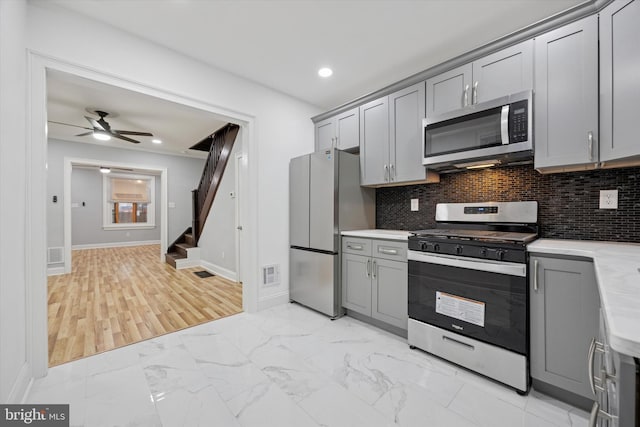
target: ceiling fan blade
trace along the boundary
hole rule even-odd
[[[103,130],[107,131],[103,127],[98,121],[93,118],[86,116],[84,116],[86,120],[90,121],[89,122],[93,127],[93,129]]]
[[[129,135],[148,136],[153,136],[153,134],[148,132],[127,131],[125,131],[127,130],[113,130],[112,132],[119,134],[125,135]]]
[[[89,132],[87,132],[76,135],[74,135],[78,137],[83,136],[91,135],[95,132],[91,131]]]
[[[82,126],[75,125],[66,123],[49,120],[48,122],[51,123],[58,124],[62,125],[75,127],[90,130],[92,130],[92,128],[90,128]]]
[[[124,136],[117,133],[110,133],[113,137],[124,140],[129,142],[137,144],[141,142],[134,139]]]
[[[104,117],[100,117],[100,119],[96,121],[101,127],[103,129],[108,132],[111,132],[111,129],[109,123],[104,120]]]

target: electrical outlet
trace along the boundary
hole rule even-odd
[[[419,209],[419,199],[415,198],[417,199],[411,199],[411,211],[418,211]]]
[[[618,189],[615,190],[600,190],[599,209],[618,209]]]

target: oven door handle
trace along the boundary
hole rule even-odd
[[[453,267],[458,268],[464,268],[474,270],[521,277],[526,277],[526,264],[512,263],[481,259],[483,260],[477,260],[470,258],[459,257],[443,255],[434,255],[416,251],[408,250],[408,260]]]

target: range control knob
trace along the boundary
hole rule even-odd
[[[438,245],[437,243],[433,245],[433,251],[435,252],[439,252],[440,250],[440,248],[439,243]]]
[[[428,247],[428,243],[426,242],[421,242],[420,245],[420,250],[423,251],[427,251]]]
[[[460,245],[456,245],[455,250],[456,254],[461,255],[463,251],[463,247]]]
[[[497,250],[496,253],[496,259],[499,260],[503,260],[505,255],[505,251],[503,250]]]
[[[480,247],[479,253],[481,257],[485,257],[486,259],[487,253],[487,248],[483,247],[481,249]]]

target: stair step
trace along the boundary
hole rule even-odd
[[[183,236],[185,237],[185,242],[193,247],[195,247],[195,240],[192,233],[187,233]]]
[[[187,257],[187,249],[189,249],[195,247],[187,243],[179,243],[175,245],[176,251],[177,252],[180,254],[184,255],[184,257]]]
[[[183,255],[177,252],[166,253],[165,259],[167,263],[175,268],[176,268],[176,260],[179,259],[185,259],[187,255]]]

